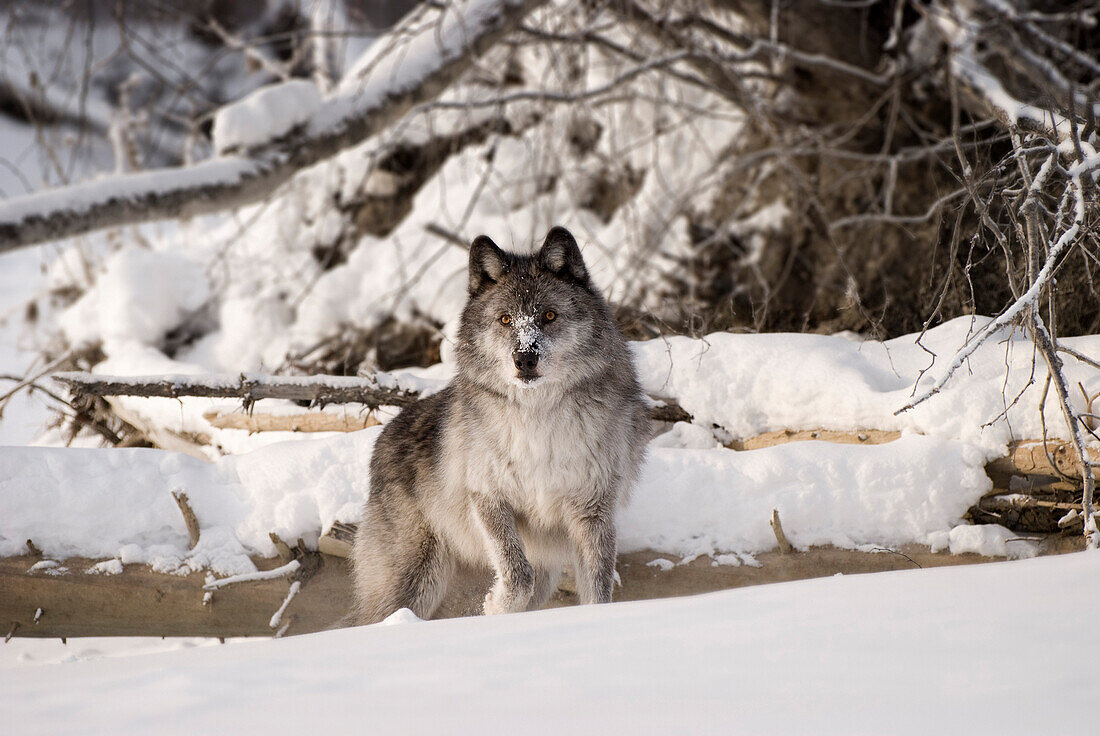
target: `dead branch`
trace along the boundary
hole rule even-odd
[[[190,506],[187,494],[180,490],[174,490],[172,495],[183,516],[189,539],[189,549],[194,549],[198,542],[201,534],[199,524],[196,516]]]
[[[396,387],[393,377],[382,373],[369,377],[321,376],[298,377],[255,374],[210,374],[169,376],[109,376],[80,372],[55,373],[54,379],[65,384],[73,394],[95,396],[130,396],[176,398],[186,397],[241,398],[249,406],[260,399],[279,399],[308,402],[312,405],[360,403],[372,408],[383,406],[405,407],[415,402],[421,396],[415,391]],[[650,409],[651,418],[658,421],[691,421],[691,415],[674,402],[662,400]],[[256,426],[269,421],[274,426],[282,417],[272,415],[266,420],[258,420]],[[223,418],[233,415],[207,412],[209,416],[221,417],[226,423],[238,421]],[[327,428],[289,430],[290,431],[331,431]],[[347,428],[333,431],[355,431],[350,423]],[[249,428],[248,422],[241,422],[240,428]],[[286,419],[295,420],[296,416],[292,415]],[[317,427],[323,424],[318,418]]]
[[[773,510],[770,520],[770,524],[778,544],[781,554],[789,554],[795,551],[793,546],[789,541],[782,527],[777,508]]]
[[[1032,508],[1045,508],[1060,511],[1082,511],[1082,505],[1068,502],[1052,501],[1037,498],[1023,494],[1010,494],[985,497],[980,499],[977,506],[980,510],[991,511],[1018,510]]]
[[[273,376],[243,373],[236,376],[225,374],[182,375],[178,376],[136,376],[132,377],[106,376],[80,372],[55,373],[54,378],[68,387],[73,393],[94,396],[132,396],[178,398],[192,396],[241,399],[249,403],[264,399],[280,399],[309,402],[313,405],[336,403],[361,403],[369,407],[390,406],[405,407],[417,400],[418,393],[393,386],[381,385],[378,377],[363,378],[340,376],[313,376],[309,377]]]
[[[1080,466],[1080,472],[1084,488],[1081,510],[1084,516],[1084,531],[1088,549],[1100,549],[1100,537],[1093,505],[1095,482],[1089,453],[1081,434],[1081,419],[1069,403],[1069,392],[1063,372],[1063,365],[1057,349],[1055,338],[1050,334],[1037,310],[1031,312],[1031,324],[1033,339],[1047,367],[1057,394],[1061,410],[1071,435],[1071,442]]]

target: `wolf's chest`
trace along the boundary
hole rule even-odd
[[[606,445],[614,428],[578,407],[551,411],[511,410],[503,411],[482,436],[488,454],[482,458],[489,473],[482,476],[484,480],[509,496],[515,495],[514,502],[533,501],[543,505],[563,496],[584,495],[603,483],[608,472],[609,460]]]

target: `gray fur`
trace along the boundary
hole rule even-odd
[[[593,286],[574,237],[561,227],[552,229],[538,253],[528,256],[503,252],[485,235],[476,239],[470,249],[469,297],[461,318],[457,349],[458,373],[448,388],[405,409],[380,433],[371,462],[371,488],[352,552],[356,605],[352,622],[374,623],[405,606],[426,619],[436,611],[458,566],[490,566],[496,579],[484,602],[485,614],[540,609],[554,592],[562,569],[572,564],[581,603],[610,602],[616,550],[614,513],[635,483],[648,435],[648,420],[628,348],[603,298]]]

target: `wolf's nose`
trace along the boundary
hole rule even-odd
[[[531,351],[526,351],[522,352],[516,352],[513,357],[516,368],[521,371],[526,372],[534,370],[538,363],[538,353]]]

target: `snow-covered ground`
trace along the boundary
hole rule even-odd
[[[1100,608],[1100,554],[1080,554],[997,564],[830,578],[742,589],[696,597],[421,623],[397,615],[394,623],[275,640],[162,653],[0,670],[0,705],[6,734],[340,733],[496,733],[987,734],[1087,733],[1095,726],[1096,657],[1100,634],[1089,613]]]

